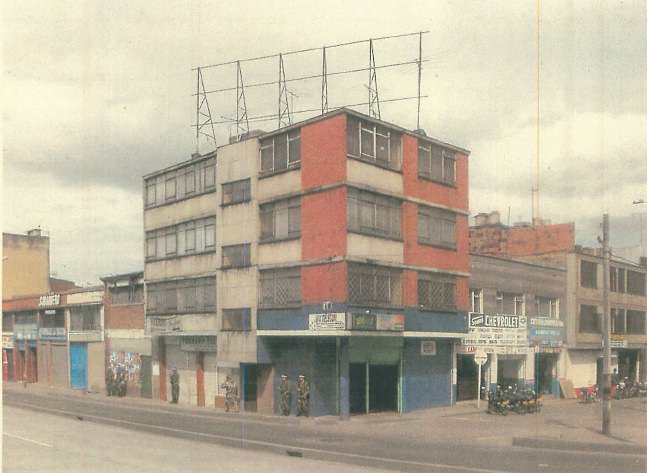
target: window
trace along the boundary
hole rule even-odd
[[[520,294],[497,292],[496,300],[497,312],[498,314],[521,315],[525,315],[525,295]]]
[[[581,280],[581,286],[589,288],[597,288],[597,264],[589,261],[581,260],[581,272],[580,276]]]
[[[559,299],[555,298],[537,296],[535,300],[536,308],[536,314],[538,317],[551,318],[559,318]]]
[[[204,189],[207,190],[211,189],[215,189],[215,162],[214,164],[210,164],[204,167],[203,171],[203,175]]]
[[[167,201],[170,200],[174,200],[176,199],[177,191],[176,180],[175,176],[169,176],[166,181],[165,190],[165,197]]]
[[[222,247],[222,269],[229,268],[250,267],[250,246],[249,242],[244,244],[225,246]]]
[[[347,155],[365,161],[395,170],[400,170],[400,160],[401,134],[396,131],[374,123],[358,119],[347,114]]]
[[[143,303],[143,284],[130,285],[118,286],[114,286],[109,289],[112,305],[127,304]]]
[[[260,141],[260,145],[261,173],[270,173],[298,167],[301,161],[301,152],[300,129],[297,129],[268,138]]]
[[[396,199],[378,194],[349,187],[347,201],[348,210],[347,223],[349,231],[372,235],[399,239],[401,236],[401,202]]]
[[[451,212],[445,210],[422,206],[418,206],[418,242],[424,244],[455,248],[456,242],[455,232],[456,220],[456,216]]]
[[[215,190],[215,167],[216,161],[215,156],[198,162],[194,160],[185,166],[150,177],[145,180],[145,204],[146,208],[167,204],[180,200]]]
[[[146,232],[146,260],[151,260],[169,258],[191,254],[209,252],[215,250],[215,217],[204,218],[178,224],[173,226]]]
[[[185,194],[190,195],[188,194],[193,194],[195,191],[195,172],[192,170],[188,171],[187,171],[184,177],[185,183]]]
[[[280,240],[300,237],[301,231],[301,213],[300,198],[292,198],[294,199],[283,200],[260,206],[261,241],[265,241]]]
[[[641,273],[633,271],[627,270],[627,293],[637,295],[646,295],[645,278],[645,273]]]
[[[199,278],[178,280],[150,283],[147,286],[147,313],[152,314],[164,314],[195,313],[215,311],[216,305],[216,281],[215,277],[208,277],[206,278]]]
[[[13,331],[13,325],[12,314],[10,313],[3,313],[2,318],[2,325],[3,331],[8,332]]]
[[[223,192],[222,201],[223,205],[247,202],[251,200],[250,183],[250,179],[237,181],[223,184]]]
[[[611,267],[610,270],[610,291],[624,293],[626,292],[626,275],[627,271],[623,268]]]
[[[56,327],[61,328],[59,327],[65,328],[65,316],[64,311],[60,310],[56,310],[54,314],[42,314],[41,319],[40,326],[49,328]],[[8,331],[6,327],[2,326],[4,331]]]
[[[471,312],[479,313],[483,313],[483,293],[482,289],[470,289],[471,308]]]
[[[70,307],[70,331],[74,332],[83,331],[95,331],[101,329],[101,307],[98,305],[90,305],[86,306]]]
[[[626,311],[623,309],[612,308],[610,312],[611,326],[611,334],[626,334]]]
[[[456,181],[456,153],[439,146],[419,139],[418,142],[418,175],[421,177],[445,183],[454,184]]]
[[[402,271],[397,269],[361,264],[349,264],[348,269],[348,299],[350,304],[389,306],[402,306]]]
[[[418,280],[418,303],[423,308],[431,310],[456,310],[455,300],[456,284],[454,280],[443,279],[433,275],[427,275],[420,272]]]
[[[626,328],[627,334],[636,334],[645,335],[645,311],[627,310],[626,313]]]
[[[259,302],[259,306],[266,307],[274,307],[293,306],[301,304],[301,272],[300,268],[286,268],[284,269],[266,270],[260,272]]]
[[[581,305],[580,312],[580,318],[579,333],[601,333],[601,321],[599,316],[597,312],[597,307],[588,305]]]
[[[154,179],[150,179],[146,181],[146,207],[155,205],[156,201],[156,184]]]
[[[223,331],[247,331],[251,330],[251,309],[247,308],[241,308],[237,309],[223,309],[222,328]]]

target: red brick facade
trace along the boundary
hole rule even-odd
[[[575,246],[575,232],[574,223],[567,223],[563,224],[510,227],[503,225],[478,226],[469,228],[469,248],[471,252],[496,256],[527,256],[545,254],[573,250]]]

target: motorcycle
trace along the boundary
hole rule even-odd
[[[590,388],[584,387],[579,389],[581,395],[580,399],[580,403],[587,404],[594,403],[598,402],[598,392],[597,387],[593,386],[595,387]]]

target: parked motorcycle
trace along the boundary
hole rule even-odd
[[[599,401],[598,394],[598,390],[595,386],[591,388],[586,387],[580,388],[580,392],[581,396],[580,399],[580,403],[586,404],[595,403]]]

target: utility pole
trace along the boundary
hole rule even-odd
[[[611,330],[610,309],[610,260],[609,237],[609,215],[604,213],[603,218],[603,408],[602,431],[604,435],[611,435],[611,353],[610,334]]]

